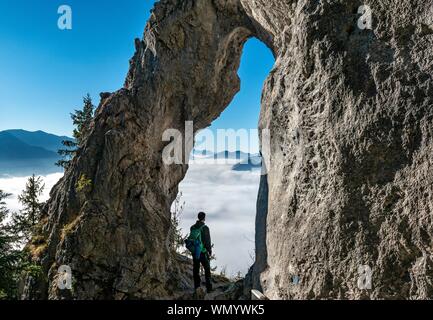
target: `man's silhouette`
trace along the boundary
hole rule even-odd
[[[212,254],[212,248],[211,241],[210,232],[209,228],[205,225],[205,221],[206,215],[203,211],[198,214],[198,220],[191,228],[191,230],[196,229],[201,229],[201,239],[203,246],[202,251],[199,259],[193,258],[193,267],[194,285],[196,290],[200,287],[201,283],[200,272],[200,264],[202,265],[205,271],[206,287],[208,292],[212,291],[211,275],[210,264],[210,257]]]

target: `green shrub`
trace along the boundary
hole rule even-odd
[[[88,178],[87,177],[85,174],[81,174],[76,186],[77,191],[80,192],[87,192],[91,191],[92,187],[92,180]]]

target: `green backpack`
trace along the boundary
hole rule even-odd
[[[201,252],[205,253],[206,251],[203,244],[201,237],[201,232],[204,225],[200,226],[202,227],[196,228],[191,228],[189,237],[185,240],[185,243],[186,247],[191,253],[196,260],[200,259]]]

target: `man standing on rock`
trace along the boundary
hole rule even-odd
[[[191,231],[190,236],[197,233],[198,239],[201,243],[200,248],[200,254],[193,254],[193,273],[195,290],[201,287],[200,268],[200,264],[202,265],[205,271],[206,287],[208,293],[212,291],[211,275],[210,264],[210,258],[212,254],[212,249],[210,233],[209,227],[205,225],[205,221],[206,215],[203,211],[198,214],[198,221],[191,227]]]

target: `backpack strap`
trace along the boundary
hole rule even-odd
[[[199,238],[198,238],[200,242],[201,246],[201,251],[204,253],[208,252],[207,251],[205,247],[204,248],[204,243],[202,238],[202,234],[201,233],[203,229],[205,226],[205,224],[204,224],[198,228],[197,229],[198,233],[199,231]]]
[[[201,227],[200,225],[200,227],[196,229],[199,233],[200,241],[203,242],[201,237],[201,233],[204,226],[203,224]]]

